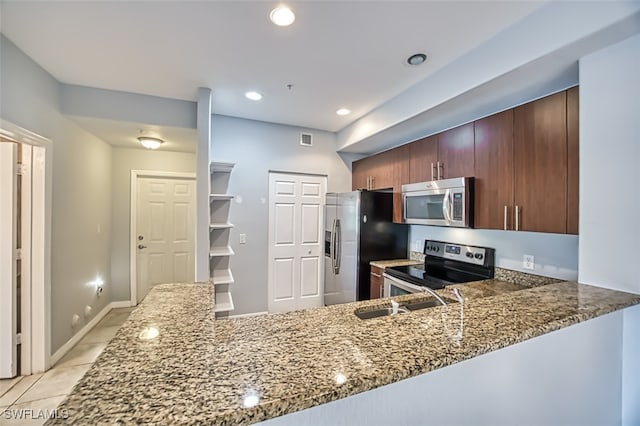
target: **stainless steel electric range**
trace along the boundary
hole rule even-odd
[[[492,248],[464,245],[439,241],[426,240],[424,246],[425,261],[424,265],[391,267],[385,269],[384,278],[384,296],[386,297],[427,291],[425,287],[432,289],[440,289],[452,284],[456,284],[493,278],[495,267],[495,250]]]

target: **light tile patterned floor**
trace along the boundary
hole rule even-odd
[[[50,370],[42,374],[0,380],[0,425],[42,425],[46,420],[46,416],[51,414],[89,368],[115,334],[118,328],[125,322],[133,308],[125,308],[113,309],[68,353]]]

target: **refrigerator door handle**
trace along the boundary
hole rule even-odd
[[[341,246],[342,242],[341,235],[341,229],[340,220],[336,218],[336,230],[335,228],[336,236],[336,247],[334,273],[339,275],[341,263],[341,253],[342,251]]]
[[[335,248],[336,240],[336,219],[333,219],[331,234],[330,243],[330,255],[332,264],[332,268],[335,274],[336,261],[335,260],[336,246]]]

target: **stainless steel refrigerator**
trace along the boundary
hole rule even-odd
[[[407,257],[408,225],[392,223],[393,213],[393,193],[366,191],[355,191],[345,193],[330,193],[326,194],[325,229],[325,264],[324,301],[325,305],[350,302],[358,300],[368,300],[370,296],[370,261],[403,258]]]

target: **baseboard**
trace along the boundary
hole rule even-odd
[[[119,308],[125,308],[133,306],[129,300],[125,300],[121,301],[117,301],[111,302],[110,307],[111,305],[112,309]]]
[[[264,312],[259,312],[243,314],[233,315],[228,316],[227,318],[231,319],[234,318],[242,318],[255,316],[269,313],[266,311],[262,311]]]
[[[118,301],[116,302],[111,302],[107,305],[93,318],[84,326],[70,339],[64,344],[54,353],[50,356],[50,363],[51,369],[63,357],[90,331],[96,326],[98,322],[108,314],[113,308],[120,307],[126,307],[130,306],[130,302],[126,300],[126,306],[121,304],[125,302]]]

